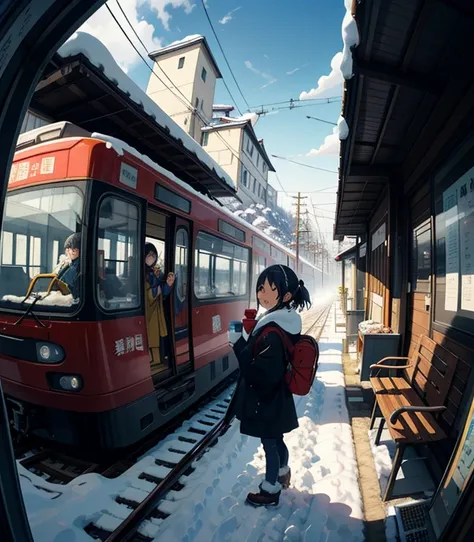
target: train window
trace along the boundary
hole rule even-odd
[[[239,241],[244,242],[245,240],[245,231],[242,230],[223,220],[219,219],[218,222],[218,227],[219,231],[233,237]]]
[[[138,241],[139,235],[138,206],[114,197],[106,197],[101,201],[98,218],[97,259],[98,268],[97,273],[97,289],[99,305],[104,309],[113,311],[130,309],[138,307],[140,302],[139,289],[140,266]]]
[[[198,232],[195,255],[195,279],[194,288],[196,297],[202,299],[216,297],[225,297],[245,295],[247,291],[249,250],[245,248],[203,232]]]
[[[287,259],[285,254],[280,250],[273,246],[271,246],[271,255],[274,260],[278,263],[286,264],[287,263]]]
[[[70,260],[59,260],[59,254],[62,253],[65,241],[73,234],[81,232],[83,208],[83,194],[78,186],[59,185],[25,190],[9,193],[6,202],[2,236],[2,253],[0,271],[0,306],[16,309],[24,308],[23,299],[32,278],[40,274],[60,272],[60,264],[63,271],[63,277],[73,282],[64,281],[70,286],[76,286],[73,294],[64,295],[56,289],[35,304],[39,310],[46,311],[70,312],[74,304],[76,308],[80,293],[80,275],[77,271],[81,264],[81,257],[77,258],[77,263],[73,266]],[[50,284],[50,279],[43,278],[35,282],[35,293],[44,294]]]
[[[266,253],[270,255],[271,251],[269,243],[256,236],[253,236],[253,245],[256,249]]]
[[[259,276],[263,271],[266,267],[266,257],[255,254],[253,259],[254,261],[254,270],[252,280],[252,286],[251,297],[252,301],[256,302],[256,286],[257,280]]]
[[[180,303],[183,303],[186,299],[187,292],[186,287],[187,287],[188,265],[188,251],[189,243],[187,230],[184,228],[179,228],[176,233],[175,271],[176,276],[175,289],[176,295]]]
[[[189,214],[191,210],[191,202],[187,199],[172,191],[156,183],[155,188],[155,199],[169,206],[182,211]]]

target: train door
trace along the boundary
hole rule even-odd
[[[172,299],[172,305],[171,310],[174,322],[174,349],[177,369],[178,373],[183,372],[190,368],[192,363],[191,356],[189,310],[191,268],[190,263],[191,252],[190,247],[190,226],[188,222],[180,218],[176,218],[174,229],[174,263],[175,281]]]
[[[167,273],[172,270],[170,234],[170,218],[165,214],[149,208],[147,214],[146,234],[145,243],[153,245],[157,255],[157,260],[153,269],[146,268],[145,293],[145,300],[148,343],[150,355],[150,363],[151,373],[154,381],[160,381],[175,374],[174,344],[173,337],[173,324],[170,298],[172,298],[173,290],[169,293],[166,284]]]

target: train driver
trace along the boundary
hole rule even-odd
[[[80,296],[79,282],[80,270],[80,260],[81,238],[81,233],[74,233],[67,238],[64,245],[64,249],[66,256],[66,264],[62,266],[58,273],[58,278],[68,286],[73,298],[76,299]]]

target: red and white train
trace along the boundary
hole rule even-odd
[[[255,297],[255,280],[261,270],[274,262],[296,267],[294,254],[197,192],[125,145],[77,134],[73,125],[58,123],[21,135],[14,160],[6,203],[1,242],[0,291],[0,375],[13,425],[18,429],[75,448],[87,444],[103,451],[132,445],[183,411],[237,368],[226,337],[230,320],[239,319]],[[145,313],[143,254],[146,240],[155,244],[161,254],[163,270],[176,272],[176,281],[166,306],[171,352],[158,369],[150,364]],[[55,269],[67,237],[81,232],[79,299],[57,288],[46,294],[55,280],[48,276],[32,280]],[[321,282],[321,271],[303,260],[299,273],[313,292]],[[127,281],[126,295],[120,286]],[[31,285],[33,294],[24,300]]]

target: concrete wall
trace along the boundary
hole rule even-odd
[[[198,108],[199,114],[209,120],[212,115],[212,104],[214,96],[216,81],[216,74],[201,44],[195,44],[179,50],[171,52],[156,59],[153,69],[155,75],[151,74],[146,92],[171,118],[197,141],[201,143],[201,127],[204,125],[197,115],[191,113],[189,109],[196,106],[196,99],[199,100]],[[201,75],[203,66],[207,73],[206,82],[202,82]],[[184,57],[184,66],[179,69],[179,60]],[[163,71],[168,75],[169,79],[164,75]],[[204,102],[204,107],[200,106]]]

